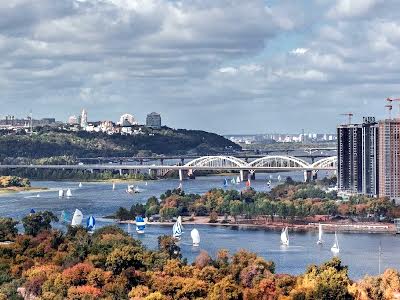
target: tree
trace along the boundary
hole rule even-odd
[[[158,239],[158,245],[159,251],[166,253],[168,255],[169,259],[177,259],[182,257],[181,252],[181,250],[179,246],[177,246],[174,240],[171,236],[167,236],[165,235],[163,236],[159,236]]]
[[[51,228],[51,222],[53,221],[57,223],[58,219],[53,213],[48,211],[43,211],[45,212],[39,212],[31,214],[26,216],[22,219],[22,223],[26,234],[30,235],[35,236],[40,232],[44,230],[50,230]]]
[[[230,212],[231,216],[233,216],[236,223],[236,220],[237,216],[241,214],[242,212],[243,207],[242,202],[238,200],[235,200],[230,203]]]
[[[106,262],[106,266],[115,274],[119,274],[124,270],[130,267],[138,268],[142,267],[143,256],[140,248],[129,245],[114,249],[108,256]]]
[[[13,240],[17,234],[18,232],[18,228],[17,230],[16,226],[19,222],[14,220],[11,218],[0,218],[0,241],[4,241]]]
[[[123,207],[119,207],[119,208],[115,214],[115,217],[120,220],[127,220],[132,219],[132,217],[131,213],[127,209]]]

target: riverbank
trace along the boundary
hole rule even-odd
[[[5,188],[0,188],[0,195],[12,193],[25,192],[41,192],[49,190],[47,189],[49,188],[33,187],[9,187]]]
[[[297,224],[293,224],[289,222],[271,222],[260,224],[245,223],[242,221],[239,223],[234,223],[232,219],[227,222],[223,222],[223,217],[220,217],[216,223],[209,223],[209,217],[182,218],[183,225],[201,225],[220,226],[242,228],[248,228],[264,230],[274,230],[279,231],[286,227],[292,232],[298,232],[317,231],[319,223]],[[396,234],[396,228],[393,223],[375,223],[371,222],[349,223],[329,223],[325,222],[321,223],[325,232],[343,232],[366,233],[386,233]],[[174,222],[149,222],[148,225],[161,226],[172,226]],[[117,223],[124,224],[135,224],[135,220],[128,220],[124,221],[117,221]]]

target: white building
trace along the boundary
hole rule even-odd
[[[125,126],[130,125],[137,125],[138,123],[135,119],[133,115],[129,114],[123,114],[120,118],[118,124],[122,126],[125,125]]]
[[[79,124],[78,119],[75,115],[73,115],[69,117],[68,120],[68,124],[73,125],[77,125]]]
[[[88,124],[88,118],[87,113],[85,109],[83,109],[81,113],[80,127],[83,129],[87,129],[86,128]]]

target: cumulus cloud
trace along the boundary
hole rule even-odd
[[[386,95],[395,95],[399,89],[400,41],[400,25],[397,0],[275,1],[251,0],[247,1],[215,0],[172,1],[166,0],[10,0],[0,2],[0,102],[3,107],[1,114],[13,113],[23,115],[31,108],[39,116],[53,115],[65,120],[69,114],[76,114],[84,105],[89,112],[89,119],[117,119],[119,114],[129,112],[143,122],[149,111],[159,111],[167,124],[173,127],[201,128],[222,133],[231,132],[298,131],[302,128],[318,131],[333,131],[341,110],[358,112],[362,115],[381,111],[384,116],[383,99]]]

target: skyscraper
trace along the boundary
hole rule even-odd
[[[386,196],[399,202],[400,202],[400,119],[387,119],[379,122],[379,192],[379,196]]]
[[[350,124],[348,125],[341,125],[337,127],[338,141],[338,168],[337,172],[338,180],[338,190],[354,193],[362,193],[362,126],[358,124]]]
[[[80,126],[83,130],[84,129],[87,127],[88,121],[87,113],[85,109],[82,109],[80,121]]]
[[[373,117],[366,117],[362,125],[362,193],[366,195],[372,196],[376,196],[379,192],[378,169],[378,125]]]

